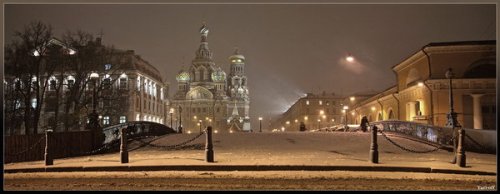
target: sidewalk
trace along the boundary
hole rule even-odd
[[[162,150],[161,148],[149,147],[140,148],[129,153],[129,163],[121,164],[119,153],[115,153],[59,159],[54,159],[54,165],[45,167],[44,161],[39,161],[4,164],[4,173],[27,172],[57,172],[80,171],[216,171],[265,171],[278,170],[289,171],[376,171],[399,172],[447,173],[458,174],[496,175],[497,171],[496,155],[466,152],[466,167],[462,168],[450,163],[453,153],[444,150],[423,154],[406,152],[394,146],[379,136],[379,164],[373,164],[369,162],[369,134],[351,134],[313,133],[309,134],[289,133],[266,133],[262,134],[219,134],[214,136],[214,163],[205,163],[205,150]],[[177,143],[194,135],[181,134],[175,137],[170,137],[156,141],[155,145],[167,145]],[[400,143],[419,150],[431,150],[431,146],[403,139],[397,139]],[[195,144],[204,144],[205,138],[199,138],[191,143]],[[352,142],[363,142],[356,144]]]

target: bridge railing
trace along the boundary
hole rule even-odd
[[[373,122],[369,124],[372,128],[375,124],[380,130],[387,131],[407,135],[422,140],[442,145],[453,146],[453,129],[449,127],[444,127],[414,122],[395,120],[386,120]],[[464,128],[466,136],[464,140],[464,145],[466,146],[466,150],[477,152],[486,153],[496,153],[496,141],[488,139],[482,138],[485,136],[491,136],[494,132],[494,137],[496,137],[496,131],[487,130],[483,130],[467,129]]]
[[[385,120],[383,121],[370,122],[370,126],[376,125],[380,130],[388,131],[407,135],[415,137],[419,139],[427,141],[444,145],[451,145],[453,144],[452,140],[453,136],[453,129],[448,127],[443,127],[425,124],[414,122],[394,120]]]
[[[120,140],[121,137],[119,129],[123,128],[127,128],[127,133],[128,137],[132,138],[140,136],[157,136],[166,134],[171,133],[175,133],[175,131],[169,127],[158,123],[145,121],[132,121],[128,122],[107,127],[102,130],[105,137],[103,144],[108,144]]]

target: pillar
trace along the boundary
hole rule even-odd
[[[482,115],[480,99],[485,94],[471,94],[471,95],[473,99],[473,123],[474,129],[483,129],[483,119]]]
[[[416,101],[413,101],[409,102],[409,121],[413,121],[413,117],[416,115],[416,111],[415,107],[416,105]]]

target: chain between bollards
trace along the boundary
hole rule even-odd
[[[128,163],[129,161],[128,153],[127,148],[127,128],[122,128],[120,129],[121,137],[120,154],[120,159],[121,163]]]
[[[206,157],[206,162],[214,162],[214,156],[212,140],[212,127],[210,126],[208,126],[206,130],[206,145],[205,149]]]
[[[369,155],[370,161],[372,163],[378,163],[378,151],[377,136],[378,128],[375,126],[373,126],[371,132],[372,132],[371,137],[371,143]]]
[[[45,151],[44,157],[45,161],[45,165],[47,166],[49,165],[53,165],[53,160],[52,149],[52,145],[51,145],[53,141],[52,142],[53,130],[49,130],[51,129],[45,131],[46,140]]]

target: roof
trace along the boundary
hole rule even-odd
[[[407,57],[402,61],[392,66],[391,69],[395,69],[394,68],[402,63],[426,48],[430,47],[445,46],[457,46],[476,45],[496,45],[496,40],[477,40],[473,41],[463,41],[443,42],[432,42],[424,46],[409,56]]]

